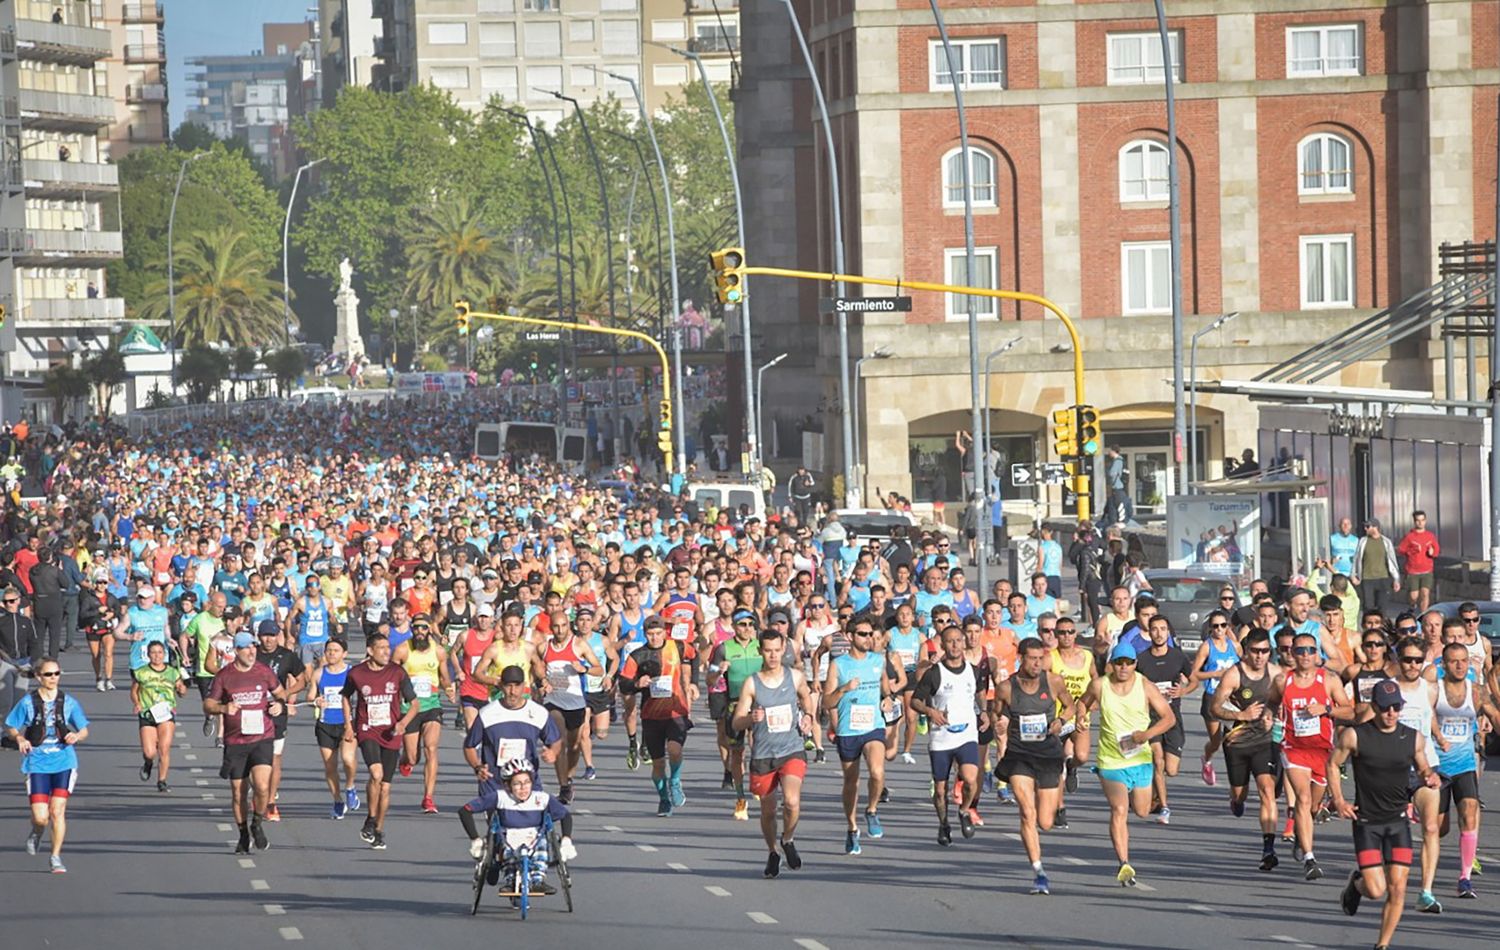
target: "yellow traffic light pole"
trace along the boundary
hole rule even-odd
[[[1083,355],[1080,336],[1072,319],[1050,299],[1041,296],[1022,292],[960,286],[938,283],[808,271],[758,266],[743,266],[737,269],[740,274],[785,277],[810,280],[866,284],[904,289],[949,293],[955,293],[1037,304],[1049,311],[1061,321],[1070,336],[1073,353],[1073,369],[1076,406],[1086,406]],[[1076,475],[1075,480],[1075,493],[1078,497],[1078,510],[1083,517],[1091,513],[1088,475]]]
[[[667,471],[681,474],[680,465],[685,460],[675,459],[671,441],[674,422],[673,408],[670,396],[671,375],[668,357],[660,343],[649,335],[633,330],[587,325],[535,317],[502,314],[472,310],[466,301],[455,301],[460,328],[467,326],[467,318],[473,318],[553,328],[577,332],[595,333],[638,340],[649,344],[659,356],[663,373],[664,396],[660,405],[661,418],[659,431],[665,435],[657,442],[664,455],[664,466]]]

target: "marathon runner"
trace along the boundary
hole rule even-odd
[[[634,651],[645,644],[645,623],[649,615],[640,605],[640,587],[632,580],[624,583],[622,587],[622,607],[617,611],[613,611],[609,619],[609,639],[614,643],[622,658],[622,665]],[[638,767],[641,748],[638,735],[637,692],[632,688],[626,688],[627,683],[620,683],[620,693],[628,745],[626,759],[627,768],[633,770]]]
[[[1233,816],[1240,817],[1244,814],[1250,782],[1254,781],[1259,801],[1259,819],[1262,836],[1261,871],[1271,871],[1280,864],[1275,849],[1277,816],[1277,777],[1278,755],[1272,732],[1272,688],[1281,670],[1271,662],[1271,635],[1262,627],[1252,627],[1241,642],[1242,659],[1221,675],[1210,706],[1210,715],[1225,723],[1223,751],[1230,790],[1229,805]]]
[[[1478,846],[1481,806],[1474,739],[1481,733],[1479,716],[1483,713],[1493,723],[1500,723],[1500,714],[1484,686],[1469,677],[1470,652],[1463,642],[1450,642],[1443,648],[1442,673],[1435,695],[1433,743],[1436,749],[1437,769],[1441,782],[1439,790],[1440,837],[1447,835],[1451,824],[1451,811],[1458,811],[1459,835],[1459,872],[1456,896],[1468,899],[1476,897],[1471,877]]]
[[[269,717],[281,712],[288,697],[274,671],[257,661],[256,639],[247,632],[238,632],[233,639],[234,660],[215,675],[203,704],[206,714],[223,716],[223,737],[224,751],[220,777],[229,780],[235,820],[240,832],[236,854],[250,853],[252,838],[256,850],[266,850],[270,845],[262,827],[270,804],[271,775],[274,756],[274,725]]]
[[[595,739],[601,742],[607,739],[614,708],[615,684],[621,660],[618,649],[597,624],[594,608],[584,603],[575,607],[574,627],[577,638],[588,646],[601,666],[591,667],[586,675],[584,684],[586,716],[580,739],[580,752],[584,767],[583,779],[593,781],[597,775],[593,757],[593,746]]]
[[[1094,657],[1077,645],[1078,630],[1072,617],[1059,617],[1056,623],[1057,648],[1051,653],[1051,672],[1061,676],[1071,699],[1076,703],[1083,697],[1095,675]],[[1063,740],[1065,752],[1064,786],[1054,821],[1056,827],[1067,828],[1066,795],[1078,791],[1078,769],[1089,761],[1091,716],[1080,708],[1075,710],[1075,728]]]
[[[763,664],[758,637],[757,619],[754,611],[741,608],[732,613],[733,636],[715,646],[709,660],[709,676],[716,681],[723,680],[725,696],[738,698],[751,674],[760,670]],[[733,722],[737,714],[732,710],[725,715],[725,737],[729,752],[728,770],[737,796],[733,816],[735,820],[748,820],[748,803],[745,793],[744,768],[745,730],[734,728]]]
[[[698,697],[696,659],[692,645],[669,639],[663,618],[652,615],[643,620],[645,643],[629,653],[621,668],[620,679],[641,695],[642,742],[652,764],[652,780],[659,798],[658,817],[669,817],[686,802],[681,776],[684,742],[693,724],[688,716]],[[631,586],[627,585],[627,605]]]
[[[545,673],[542,689],[543,704],[565,739],[564,749],[555,763],[559,786],[558,798],[565,805],[571,804],[574,796],[574,779],[582,753],[582,731],[588,717],[586,691],[588,671],[604,671],[604,664],[584,639],[576,635],[566,611],[558,609],[551,616],[551,635],[544,645],[542,656]]]
[[[1154,684],[1171,707],[1175,720],[1173,727],[1152,740],[1153,774],[1153,811],[1159,824],[1170,824],[1171,812],[1167,791],[1167,778],[1177,776],[1186,739],[1181,710],[1181,698],[1197,687],[1192,675],[1192,663],[1176,644],[1168,619],[1159,613],[1148,620],[1147,628],[1149,647],[1137,655],[1137,672]]]
[[[868,618],[854,618],[850,625],[848,653],[832,658],[822,689],[822,706],[834,717],[833,729],[842,770],[842,805],[847,824],[845,854],[861,854],[860,835],[855,819],[861,760],[869,770],[868,802],[865,814],[867,832],[872,839],[880,839],[884,833],[878,815],[878,805],[884,785],[885,731],[879,716],[890,711],[893,702],[885,655],[874,651],[874,626]]]
[[[303,688],[306,669],[298,654],[282,646],[278,623],[273,617],[261,622],[257,632],[259,643],[257,662],[268,667],[275,674],[287,697],[293,697]],[[296,714],[296,703],[287,702],[282,705],[281,712],[272,716],[274,730],[272,770],[270,780],[270,802],[266,814],[267,821],[280,822],[278,802],[288,718]],[[320,658],[322,653],[321,647],[318,652]]]
[[[25,776],[30,809],[31,829],[26,841],[28,855],[38,854],[43,834],[50,828],[51,835],[50,868],[53,874],[67,873],[61,854],[66,835],[66,814],[68,801],[75,790],[79,768],[76,745],[89,737],[89,722],[77,700],[59,689],[61,668],[56,658],[44,657],[35,666],[38,684],[9,710],[4,721],[5,732],[19,749],[21,773]]]
[[[1192,673],[1194,680],[1202,685],[1204,693],[1199,710],[1208,736],[1201,755],[1200,769],[1203,783],[1211,787],[1217,785],[1217,776],[1213,762],[1215,754],[1223,743],[1223,722],[1212,714],[1211,708],[1216,691],[1225,671],[1234,667],[1241,659],[1240,648],[1232,637],[1232,622],[1225,610],[1215,610],[1209,613],[1206,624],[1206,635],[1194,659]],[[1235,595],[1230,590],[1229,601]]]
[[[948,782],[956,764],[959,783],[962,787],[959,815],[961,832],[966,839],[974,836],[974,825],[969,811],[979,797],[979,737],[982,726],[989,726],[989,710],[980,708],[987,684],[981,681],[987,670],[969,662],[965,654],[965,636],[959,627],[949,625],[941,635],[943,653],[939,661],[926,666],[913,689],[909,708],[927,718],[929,757],[933,781],[933,801],[938,820],[937,842],[944,847],[951,845],[952,838],[948,804]]]
[[[168,780],[178,697],[187,693],[186,683],[181,670],[167,664],[167,645],[160,641],[152,641],[147,648],[147,664],[132,672],[131,700],[138,719],[138,729],[143,760],[139,773],[140,781],[149,781],[153,767],[157,767],[157,792],[170,792]]]
[[[495,608],[489,603],[481,603],[475,609],[474,626],[463,634],[454,650],[458,682],[458,698],[465,731],[471,726],[480,709],[490,701],[490,687],[473,676],[483,658],[486,651],[495,641],[494,616]]]
[[[355,744],[344,741],[345,723],[342,692],[350,666],[347,661],[347,646],[343,640],[333,637],[326,645],[321,662],[308,677],[306,701],[312,703],[317,711],[314,734],[323,764],[325,778],[332,800],[330,818],[341,821],[349,811],[358,811],[361,803],[356,786]]]
[[[341,693],[344,723],[344,743],[357,743],[369,775],[367,790],[368,813],[360,837],[375,850],[385,850],[384,823],[389,806],[390,786],[399,761],[405,731],[419,711],[415,689],[405,669],[393,664],[389,637],[377,631],[366,639],[366,660],[348,671]],[[404,714],[397,715],[397,703],[407,703]]]
[[[418,614],[412,619],[413,636],[392,650],[392,662],[405,670],[415,695],[416,715],[410,719],[404,730],[402,756],[398,768],[401,775],[407,778],[419,762],[423,767],[423,793],[420,808],[426,814],[438,814],[434,799],[438,769],[438,755],[443,723],[442,701],[445,696],[451,700],[455,698],[455,687],[450,677],[447,651],[434,636],[433,622],[427,614]]]
[[[1297,632],[1293,639],[1292,651],[1294,667],[1277,675],[1272,687],[1273,700],[1279,704],[1283,732],[1282,763],[1294,800],[1292,804],[1297,851],[1303,864],[1304,880],[1313,881],[1324,876],[1313,850],[1314,814],[1328,785],[1326,768],[1333,745],[1333,721],[1352,722],[1355,708],[1348,699],[1341,681],[1330,672],[1319,666],[1319,639],[1313,632]],[[1298,604],[1311,598],[1298,594],[1291,597],[1290,603]]]

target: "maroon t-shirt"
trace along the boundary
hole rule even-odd
[[[361,742],[371,740],[386,748],[400,748],[403,736],[393,728],[402,713],[398,697],[410,703],[416,700],[415,690],[404,668],[390,663],[378,671],[363,663],[350,668],[341,694],[350,700],[357,740]]]
[[[272,694],[280,685],[274,673],[262,663],[256,663],[249,671],[243,671],[232,663],[215,674],[208,697],[220,703],[231,701],[238,707],[238,712],[225,714],[224,741],[226,745],[249,744],[274,738],[275,730],[268,708],[274,698]]]

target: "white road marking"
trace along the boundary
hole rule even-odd
[[[763,912],[757,911],[750,911],[746,914],[752,921],[761,924],[776,924],[778,921],[773,917]]]
[[[1070,856],[1062,858],[1063,861],[1074,866],[1088,866],[1091,864],[1088,860]]]
[[[193,767],[189,770],[191,774],[202,774],[205,770],[201,767]]]
[[[201,793],[200,797],[202,800],[209,801],[213,800],[216,796],[212,793]]]
[[[300,941],[304,939],[299,929],[295,927],[284,927],[279,930],[282,939],[289,941]]]
[[[827,946],[819,941],[811,938],[798,938],[794,942],[805,950],[830,950]]]
[[[1301,950],[1316,950],[1315,946],[1304,942],[1299,938],[1286,935],[1270,935],[1268,939],[1293,945]]]
[[[216,815],[223,814],[224,810],[222,807],[210,807],[207,812],[212,815]]]
[[[187,754],[183,756],[184,760],[189,761],[197,761],[198,757],[196,754]]]
[[[239,866],[244,869],[251,869],[255,867],[254,859],[246,858],[240,858],[238,861]]]
[[[229,832],[234,830],[234,826],[232,824],[224,823],[216,823],[216,830],[220,832]]]
[[[582,808],[576,809],[576,813],[584,815],[591,815],[595,813],[590,809]]]
[[[1022,840],[1020,834],[1012,832],[1007,832],[1009,833],[1004,833],[1004,837],[1016,841]]]
[[[1150,885],[1137,881],[1135,889],[1145,892],[1154,892],[1158,889]]]
[[[657,847],[650,845],[637,843],[636,847],[640,850],[647,853],[653,853],[658,851]]]
[[[602,830],[613,833],[618,833],[622,830],[619,826],[611,825],[603,825]]]
[[[262,879],[254,879],[250,881],[251,890],[269,890],[270,886],[268,882]]]
[[[669,862],[667,865],[668,868],[678,872],[689,872],[690,868],[686,865],[674,862]]]
[[[264,904],[263,909],[267,915],[276,916],[284,915],[287,913],[283,905],[275,904]]]
[[[705,890],[712,895],[720,897],[727,897],[731,896],[731,892],[719,886],[705,886]]]
[[[210,781],[206,779],[196,779],[195,782],[195,786],[200,787],[207,787],[210,785]]]

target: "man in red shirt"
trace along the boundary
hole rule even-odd
[[[404,668],[390,663],[392,651],[386,634],[375,632],[366,638],[366,661],[348,670],[342,693],[344,708],[344,742],[357,742],[370,776],[367,791],[369,813],[361,832],[361,838],[375,850],[386,850],[383,827],[388,808],[391,780],[396,771],[406,727],[418,712],[415,689]],[[405,714],[398,717],[398,697],[410,706]]]
[[[653,614],[644,621],[645,644],[632,652],[621,667],[619,677],[622,686],[628,686],[641,695],[642,739],[652,759],[652,779],[659,796],[658,817],[670,817],[685,801],[681,780],[683,746],[692,723],[688,716],[698,697],[696,652],[692,642],[669,640],[663,619]]]
[[[1396,549],[1398,554],[1406,559],[1405,571],[1410,602],[1414,610],[1420,613],[1426,611],[1430,605],[1434,584],[1434,561],[1441,551],[1437,536],[1427,528],[1425,511],[1418,510],[1413,513],[1413,527],[1402,539]]]
[[[211,717],[223,714],[224,755],[220,775],[230,781],[234,814],[240,832],[236,854],[249,853],[252,835],[256,850],[265,850],[269,844],[262,827],[269,804],[271,774],[274,755],[274,718],[282,713],[287,694],[269,667],[257,662],[258,651],[255,638],[247,632],[239,632],[234,638],[234,660],[215,675],[203,704],[205,714]]]
[[[40,538],[34,533],[27,536],[25,545],[15,552],[12,569],[19,579],[24,591],[28,596],[32,594],[33,590],[30,578],[31,569],[39,563]]]

